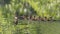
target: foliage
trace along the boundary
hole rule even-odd
[[[14,17],[15,17],[15,14],[16,12],[19,12],[19,15],[25,15],[26,14],[29,15],[29,13],[30,11],[32,12],[33,11],[33,14],[34,14],[34,10],[38,16],[50,18],[49,17],[53,17],[54,19],[59,20],[60,19],[60,0],[4,0],[4,1],[3,0],[0,0],[0,34],[25,34],[26,31],[27,31],[26,29],[28,27],[28,31],[30,34],[60,34],[60,26],[59,27],[60,23],[59,22],[54,22],[52,23],[52,22],[49,23],[49,22],[46,22],[46,23],[45,22],[41,22],[41,23],[39,21],[19,21],[18,25],[13,24],[14,23]],[[28,3],[30,5],[27,7],[23,4]],[[25,13],[24,9],[26,8],[27,10]],[[31,10],[33,10],[31,11]]]
[[[6,4],[4,6],[0,6],[0,7],[4,7],[2,8],[2,11],[0,11],[1,12],[4,14],[4,17],[7,17],[7,13],[9,17],[11,16],[12,17],[12,16],[14,17],[13,15],[14,15],[15,12],[18,11],[20,16],[20,14],[25,14],[24,9],[25,6],[24,6],[24,3],[29,3],[29,6],[28,7],[31,7],[34,8],[32,10],[34,9],[35,12],[36,12],[37,15],[41,16],[41,17],[52,17],[56,19],[59,19],[60,17],[59,15],[60,14],[60,8],[59,7],[60,7],[60,2],[59,2],[60,0],[11,0],[7,2],[7,0],[5,0],[5,2]],[[29,8],[27,10],[30,11],[31,8]],[[9,4],[8,2],[10,2]],[[9,15],[11,15],[9,16]],[[27,7],[26,7],[27,8]],[[27,13],[28,14],[28,13]]]

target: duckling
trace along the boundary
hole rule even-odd
[[[57,21],[53,19],[53,17],[49,17],[48,20],[49,21]]]
[[[41,17],[39,15],[38,19],[41,20]]]
[[[47,17],[45,17],[45,20],[47,20]]]
[[[41,21],[47,21],[47,17],[43,17],[45,18],[41,18]]]
[[[18,23],[18,17],[15,17],[14,23],[17,25]]]
[[[50,17],[46,20],[49,21],[53,20],[52,19],[52,17]]]
[[[24,16],[19,16],[19,19],[22,20],[24,19]]]
[[[44,21],[44,18],[41,18],[41,21]]]

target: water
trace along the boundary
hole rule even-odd
[[[60,33],[60,27],[59,28],[60,24],[59,21],[45,21],[45,22],[44,21],[25,21],[25,24],[24,25],[27,24],[26,26],[27,28],[24,28],[27,29],[25,31],[28,30],[27,32],[28,32],[29,34],[59,34]],[[29,22],[29,24],[26,23]],[[22,29],[24,31],[24,29]],[[24,34],[25,32],[23,32]],[[21,25],[21,24],[20,24]],[[28,27],[27,26],[28,26]]]
[[[11,23],[5,24],[0,25],[1,26],[0,29],[0,34],[60,34],[60,22],[58,21],[33,21],[29,20],[31,21],[27,20],[19,20],[19,21],[18,25],[15,25]]]

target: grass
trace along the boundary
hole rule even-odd
[[[9,23],[0,25],[1,26],[0,29],[0,34],[27,34],[27,32],[30,34],[60,34],[60,24],[57,20],[57,22],[47,22],[49,21],[45,22],[41,21],[40,22],[36,21],[32,21],[23,20],[19,21],[18,25],[14,25],[13,23]]]

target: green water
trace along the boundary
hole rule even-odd
[[[60,34],[60,25],[59,21],[32,21],[22,20],[24,21],[19,21],[18,25],[16,25],[13,23],[7,22],[9,23],[3,24],[1,22],[0,27],[0,34]]]

